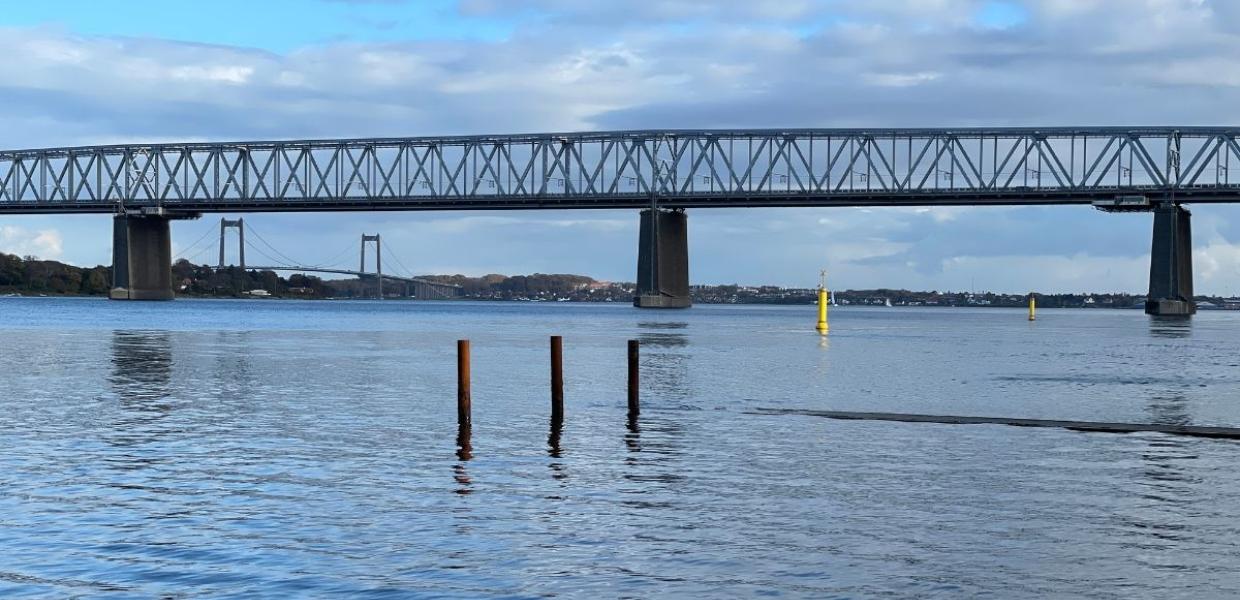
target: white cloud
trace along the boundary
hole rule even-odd
[[[1231,295],[1240,294],[1240,245],[1216,241],[1194,250],[1194,282],[1197,289],[1216,290]]]
[[[940,78],[942,74],[934,72],[917,72],[915,73],[870,73],[862,75],[862,79],[869,84],[882,87],[908,87],[931,82]]]
[[[191,81],[219,82],[230,84],[246,84],[255,71],[254,67],[244,66],[229,66],[225,65],[205,66],[194,65],[173,67],[168,70],[169,79],[182,82]]]
[[[636,231],[636,220],[582,216],[580,212],[560,212],[550,218],[531,213],[521,217],[521,213],[489,214],[468,214],[456,217],[416,218],[404,223],[393,223],[391,219],[383,225],[387,230],[397,234],[415,236],[431,234],[437,235],[478,233],[506,231],[529,233],[552,230],[557,236],[565,230],[573,230],[584,233]]]
[[[935,279],[946,284],[938,289],[950,288],[958,291],[973,288],[980,290],[995,290],[1011,293],[1035,290],[1054,290],[1076,292],[1144,292],[1143,287],[1133,286],[1134,282],[1142,281],[1148,274],[1148,257],[1121,258],[1092,256],[1085,254],[1074,254],[1067,256],[1016,256],[998,257],[968,256],[954,257],[944,261],[942,273]]]
[[[33,256],[43,259],[58,259],[62,256],[64,248],[64,241],[61,232],[55,229],[47,229],[32,231],[19,226],[9,225],[1,225],[0,230],[0,252],[21,256]]]
[[[0,71],[1,125],[7,146],[32,147],[116,142],[386,136],[662,127],[927,126],[1081,124],[1230,124],[1240,120],[1240,3],[1221,0],[1052,0],[1024,2],[1027,20],[1001,30],[976,27],[981,0],[890,0],[885,2],[698,0],[590,3],[569,0],[466,0],[459,10],[472,15],[500,14],[523,23],[506,39],[489,42],[324,43],[283,54],[168,41],[78,35],[59,29],[0,28]],[[934,209],[692,211],[690,226],[694,280],[796,284],[829,261],[845,286],[959,286],[962,276],[1015,292],[1034,284],[1077,289],[1091,282],[1137,292],[1144,288],[1149,216],[1100,215],[1087,209],[938,208]],[[609,279],[632,279],[637,214],[611,211],[598,216],[577,212],[425,215],[254,216],[270,239],[290,255],[312,255],[322,245],[347,247],[361,230],[382,232],[409,263],[450,265],[463,271],[574,270]],[[1222,290],[1236,274],[1235,242],[1240,244],[1240,210],[1212,205],[1195,211],[1195,224],[1218,220],[1197,253],[1199,290]],[[9,250],[58,257],[61,238],[40,233],[62,231],[72,242],[62,250],[84,262],[107,262],[103,217],[95,221],[2,235]],[[177,225],[193,235],[211,223]],[[316,236],[303,234],[319,218]]]

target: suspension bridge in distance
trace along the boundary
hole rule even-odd
[[[220,222],[218,251],[219,259],[216,268],[221,270],[230,265],[226,263],[226,247],[227,231],[234,228],[237,232],[237,247],[238,267],[243,271],[280,271],[300,273],[316,273],[354,276],[362,280],[371,279],[375,281],[376,287],[375,297],[380,299],[384,298],[384,281],[402,286],[403,296],[421,299],[449,299],[461,296],[461,286],[435,281],[420,277],[406,276],[382,272],[383,257],[381,235],[362,234],[359,269],[355,270],[330,266],[301,265],[278,250],[259,235],[258,239],[271,251],[266,252],[246,241],[246,222],[240,218],[233,220],[222,218]],[[255,266],[246,264],[245,252],[247,247],[273,262],[283,261],[288,264],[279,264]],[[192,255],[188,254],[208,238],[209,232],[181,253],[180,259],[189,255],[195,258],[211,248],[208,244]],[[368,242],[374,245],[374,271],[366,271],[366,250]]]
[[[1150,273],[1146,312],[1157,315],[1193,314],[1190,213],[1183,204],[1240,203],[1240,176],[1231,178],[1231,161],[1240,161],[1240,127],[1137,127],[659,130],[537,134],[91,146],[0,151],[0,214],[99,213],[114,214],[114,298],[171,299],[169,220],[225,212],[432,210],[640,209],[637,307],[681,307],[689,305],[686,210],[732,207],[1090,205],[1106,211],[1153,212]]]
[[[361,278],[373,278],[377,280],[377,295],[380,299],[384,297],[382,280],[406,285],[403,296],[421,299],[448,299],[460,297],[461,293],[461,287],[457,285],[438,282],[420,278],[341,269],[307,266],[249,266],[249,270],[264,271],[281,271],[301,273],[316,273],[349,275]]]

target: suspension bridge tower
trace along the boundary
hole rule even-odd
[[[233,220],[222,218],[220,224],[219,247],[219,257],[218,268],[222,270],[225,266],[225,241],[227,229],[234,228],[238,230],[239,265],[242,271],[246,271],[245,250],[245,233],[244,220],[240,218]]]
[[[377,298],[383,300],[383,278],[381,264],[382,260],[381,247],[381,236],[377,234],[372,235],[362,234],[361,241],[359,272],[363,274],[366,272],[366,247],[368,242],[373,242],[375,249],[375,260],[377,288]]]

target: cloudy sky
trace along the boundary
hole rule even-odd
[[[62,0],[6,4],[0,23],[0,147],[13,148],[128,142],[422,135],[642,128],[1132,125],[1240,125],[1240,3],[1229,0],[648,0],[597,2],[570,0],[229,0],[136,3],[114,0]],[[763,283],[809,286],[824,265],[838,288],[893,287],[948,290],[1143,291],[1147,283],[1150,216],[1106,214],[1083,207],[1033,208],[696,210],[690,213],[691,272],[694,283]],[[386,252],[417,273],[580,273],[611,281],[635,278],[637,215],[628,211],[248,215],[249,227],[286,254],[311,264],[354,252],[360,233],[383,233]],[[92,265],[109,261],[111,238],[107,216],[0,217],[0,250]],[[1205,293],[1240,294],[1240,207],[1194,207],[1196,286]],[[218,225],[218,216],[173,226],[178,253]],[[195,256],[209,262],[213,249]]]

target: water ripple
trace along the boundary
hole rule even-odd
[[[1240,594],[1240,509],[1234,475],[1240,444],[1151,434],[1097,435],[1069,431],[849,421],[753,414],[758,406],[1240,426],[1239,383],[1229,372],[1239,318],[1204,314],[1189,327],[1153,324],[1134,313],[1046,311],[1034,327],[1006,311],[835,311],[829,344],[807,330],[814,316],[799,308],[709,307],[656,316],[624,307],[529,306],[498,311],[476,304],[192,302],[138,306],[84,301],[4,299],[23,310],[0,311],[2,397],[0,401],[0,593],[7,597],[585,597],[985,597],[1176,598],[1225,597]],[[454,341],[474,339],[474,425],[467,433],[455,427]],[[548,424],[546,334],[565,335],[567,419]],[[624,339],[643,339],[643,410],[639,421],[625,422]]]

